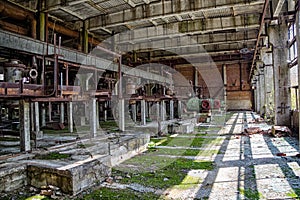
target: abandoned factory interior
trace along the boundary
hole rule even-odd
[[[0,199],[183,199],[223,200],[236,199],[300,199],[299,109],[300,105],[298,55],[300,51],[300,0],[0,0]]]

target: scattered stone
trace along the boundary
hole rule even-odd
[[[107,177],[105,181],[110,184],[114,183],[113,182],[113,178],[112,177],[108,177],[108,179]]]
[[[53,191],[51,190],[41,190],[40,195],[49,196],[53,195]]]
[[[30,187],[29,190],[30,192],[34,192],[34,193],[38,192],[38,189],[34,187]]]
[[[132,177],[128,174],[126,174],[126,178],[130,178],[129,179]]]
[[[56,191],[60,190],[60,188],[52,185],[47,186],[50,187],[48,188],[54,191]]]
[[[124,178],[121,176],[115,176],[115,179],[118,180],[122,180]]]
[[[278,153],[275,155],[280,156],[286,156],[286,154],[284,153]]]

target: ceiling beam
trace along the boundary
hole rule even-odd
[[[62,10],[67,13],[81,20],[84,20],[84,17],[78,14],[77,13],[70,10],[65,7],[60,7],[60,10]]]
[[[204,8],[201,3],[197,3],[198,6],[195,8],[186,8],[179,10],[174,11],[170,6],[172,1],[164,1],[165,6],[160,2],[156,1],[149,4],[149,12],[145,18],[143,10],[144,10],[143,5],[139,5],[132,9],[128,9],[120,12],[112,13],[108,14],[104,16],[102,15],[88,19],[90,24],[89,28],[94,30],[101,27],[105,27],[107,28],[112,27],[123,26],[131,22],[140,21],[138,22],[144,21],[146,24],[149,20],[153,20],[157,19],[165,21],[167,24],[168,18],[176,17],[183,20],[182,16],[192,14],[194,17],[194,19],[198,19],[203,18],[203,11],[208,12],[215,12],[216,9],[214,3],[211,3]],[[231,13],[226,13],[226,15],[232,14],[232,9],[235,9],[235,15],[242,15],[246,12],[247,13],[257,13],[261,12],[261,7],[263,6],[264,0],[259,0],[248,2],[244,0],[237,0],[233,4],[231,0],[225,0],[223,4],[217,6],[219,10],[225,9]],[[238,13],[239,9],[242,13]],[[180,0],[185,2],[185,0]]]
[[[126,34],[127,33],[117,35],[116,41],[120,42],[120,43],[129,41],[133,42],[139,42],[169,38],[189,36],[212,33],[217,34],[216,32],[225,32],[229,31],[233,33],[236,32],[243,32],[243,34],[246,29],[249,32],[254,31],[259,29],[260,17],[256,15],[247,15],[248,18],[245,20],[243,16],[216,18],[210,19],[203,22],[200,20],[196,21],[184,22],[180,22],[174,23],[170,25],[165,26],[161,25],[154,27],[148,27],[140,29],[134,29]],[[244,39],[246,40],[245,36],[243,35]]]
[[[283,5],[285,1],[286,0],[279,0],[276,7],[275,11],[273,15],[275,18],[278,17],[282,9]]]

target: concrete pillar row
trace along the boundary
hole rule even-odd
[[[271,45],[273,45],[273,58],[274,74],[273,78],[274,82],[274,95],[275,103],[274,105],[275,117],[274,121],[276,125],[290,125],[290,95],[289,88],[290,82],[288,60],[287,62],[288,54],[288,50],[286,47],[286,43],[288,40],[288,28],[285,22],[281,23],[281,24],[273,26],[269,26],[268,30],[269,34],[270,40]]]

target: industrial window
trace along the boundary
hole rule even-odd
[[[295,23],[291,23],[289,27],[288,34],[288,46],[289,54],[288,58],[290,69],[290,82],[291,102],[291,109],[293,109],[294,110],[299,108],[298,105],[298,99],[299,95],[298,86],[298,69],[297,54],[297,50],[296,31],[296,27]]]

